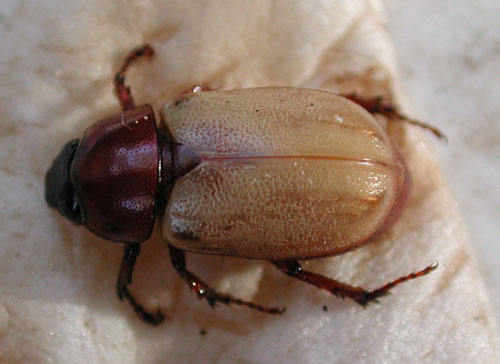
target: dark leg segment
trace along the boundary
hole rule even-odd
[[[421,271],[404,276],[377,289],[372,291],[368,291],[362,288],[350,286],[345,284],[318,274],[303,270],[301,266],[297,260],[276,260],[271,262],[278,268],[286,274],[322,289],[342,298],[348,297],[364,307],[370,302],[387,294],[390,289],[408,280],[423,276],[437,268],[437,264],[429,266]]]
[[[279,314],[284,312],[285,308],[271,308],[256,304],[248,301],[244,301],[226,294],[218,293],[195,275],[186,269],[185,251],[177,248],[169,244],[169,250],[172,263],[174,267],[193,292],[201,299],[205,298],[211,307],[215,307],[217,301],[226,305],[235,304],[245,306],[265,313],[274,314]]]
[[[131,283],[133,270],[137,258],[140,252],[140,243],[133,243],[131,244],[126,244],[124,250],[124,254],[121,265],[116,288],[119,299],[122,300],[126,298],[140,318],[144,321],[155,326],[161,323],[164,319],[164,314],[158,309],[155,313],[151,313],[142,307],[130,293],[126,287]]]
[[[125,73],[128,67],[139,58],[144,57],[150,59],[154,54],[154,50],[150,45],[146,44],[132,50],[126,58],[119,70],[115,76],[114,83],[117,94],[121,104],[122,110],[128,110],[134,107],[134,102],[131,93],[130,88],[124,84],[125,82]]]
[[[400,121],[409,123],[431,131],[433,133],[439,138],[447,142],[446,136],[437,128],[429,124],[416,120],[410,118],[398,111],[397,107],[384,101],[382,97],[365,98],[359,97],[355,94],[350,94],[346,95],[342,94],[341,96],[345,97],[361,106],[371,113],[379,114],[384,116],[393,121]]]

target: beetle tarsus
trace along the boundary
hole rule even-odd
[[[437,128],[429,124],[411,118],[400,112],[396,106],[387,102],[381,97],[364,98],[356,95],[357,94],[342,94],[342,96],[352,101],[366,109],[369,113],[382,115],[393,121],[399,121],[404,122],[421,127],[430,131],[440,139],[446,142],[448,141],[446,136]]]
[[[114,80],[115,88],[123,111],[124,110],[128,110],[134,107],[134,103],[133,98],[131,94],[130,87],[125,85],[125,73],[129,66],[138,59],[142,57],[149,59],[154,55],[154,50],[149,44],[145,44],[132,50],[126,58],[123,63],[119,70],[115,76]]]
[[[373,291],[368,291],[362,288],[351,286],[327,277],[311,272],[303,270],[297,260],[275,260],[271,262],[283,272],[288,275],[327,291],[334,295],[343,299],[350,298],[365,308],[370,302],[377,302],[377,299],[389,294],[389,290],[398,285],[409,280],[417,278],[425,275],[436,269],[438,265],[437,263],[429,266],[422,270],[399,278]]]
[[[141,320],[154,326],[157,326],[164,321],[165,317],[164,313],[161,309],[157,309],[156,312],[152,313],[142,307],[135,299],[125,287],[119,294],[120,299],[126,298],[131,305],[134,310]]]
[[[390,292],[386,291],[382,293],[379,289],[369,292],[364,292],[358,297],[360,298],[355,298],[355,301],[364,308],[368,308],[367,307],[371,302],[379,304],[378,298],[388,295]]]
[[[116,290],[119,299],[123,301],[124,297],[129,302],[134,310],[141,319],[145,322],[155,326],[159,325],[164,320],[165,316],[163,312],[159,309],[152,313],[139,304],[135,298],[131,294],[126,287],[132,282],[132,275],[136,260],[140,252],[140,243],[130,243],[125,245],[123,257],[117,281]]]
[[[433,271],[438,267],[438,263],[430,265],[422,270],[399,278],[393,281],[388,283],[381,287],[375,290],[365,292],[363,297],[358,303],[365,307],[372,302],[376,302],[376,298],[382,297],[390,293],[389,290],[398,285],[405,282],[425,275]]]
[[[213,308],[215,308],[217,302],[227,305],[234,304],[248,307],[264,313],[273,314],[280,314],[284,312],[286,308],[278,308],[266,307],[252,302],[239,299],[226,294],[218,293],[195,275],[186,269],[185,251],[177,248],[169,244],[169,248],[172,264],[182,278],[196,295],[200,299],[206,299],[209,305]]]

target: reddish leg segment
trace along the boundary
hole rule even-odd
[[[125,82],[125,73],[128,67],[139,58],[144,57],[150,59],[154,54],[154,50],[150,45],[146,44],[132,50],[126,58],[121,67],[115,76],[114,83],[117,94],[121,104],[122,110],[126,110],[130,109],[134,107],[134,102],[131,93],[130,88],[124,84]]]
[[[267,307],[247,301],[244,301],[226,294],[218,293],[195,275],[186,269],[185,251],[177,248],[169,244],[169,248],[171,260],[174,267],[193,292],[201,299],[205,298],[211,307],[215,307],[216,303],[219,302],[227,305],[234,304],[245,306],[265,313],[274,314],[279,314],[284,312],[285,308],[271,308]]]
[[[447,142],[447,138],[440,130],[433,126],[429,124],[416,120],[410,118],[403,114],[398,111],[397,107],[389,103],[385,102],[381,97],[365,98],[359,97],[355,94],[342,95],[341,96],[345,97],[361,106],[371,113],[374,114],[379,114],[384,116],[393,121],[400,121],[409,123],[429,130],[435,134],[439,138]]]
[[[437,268],[437,264],[429,266],[422,270],[397,279],[373,291],[368,291],[362,288],[350,286],[345,284],[318,274],[303,270],[301,266],[297,260],[276,260],[271,262],[278,268],[286,274],[322,289],[342,298],[346,297],[351,299],[364,307],[372,301],[387,294],[390,289],[404,282],[427,274]]]
[[[125,244],[124,253],[116,286],[117,294],[120,300],[127,299],[139,317],[144,321],[155,326],[159,325],[164,319],[164,315],[161,310],[158,309],[155,313],[151,313],[142,307],[131,294],[126,287],[131,283],[133,270],[136,260],[140,252],[140,243],[133,243],[131,244]]]

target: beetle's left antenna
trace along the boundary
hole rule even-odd
[[[123,63],[119,70],[115,76],[114,83],[115,87],[121,106],[122,110],[128,110],[134,108],[134,102],[131,93],[130,87],[125,85],[125,73],[128,67],[138,59],[144,57],[148,59],[154,55],[154,50],[149,44],[145,44],[132,50],[126,58]]]

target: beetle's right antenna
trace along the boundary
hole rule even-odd
[[[114,81],[115,88],[121,105],[122,110],[128,110],[134,108],[134,102],[131,94],[130,87],[125,85],[125,73],[128,67],[139,58],[144,57],[148,59],[154,55],[154,50],[149,44],[145,44],[132,50],[126,58],[116,75]]]

